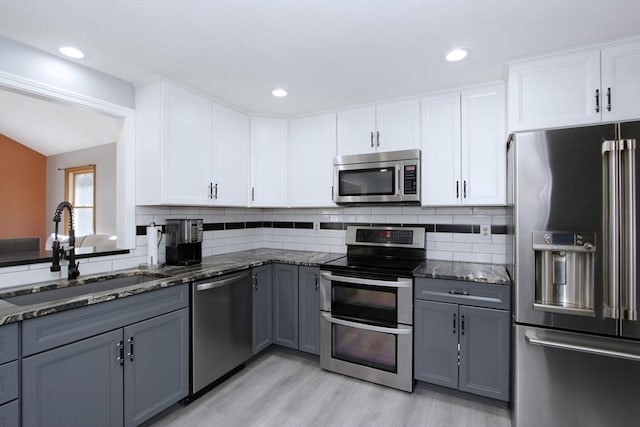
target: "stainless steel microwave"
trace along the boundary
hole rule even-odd
[[[420,150],[403,150],[398,151],[371,153],[359,155],[338,156],[334,158],[334,178],[333,201],[338,204],[369,204],[384,203],[411,204],[420,205],[421,155]]]

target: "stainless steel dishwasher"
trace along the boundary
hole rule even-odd
[[[230,371],[246,362],[252,355],[252,275],[250,270],[239,274],[230,274],[207,280],[193,282],[191,292],[192,322],[191,371],[191,396]]]

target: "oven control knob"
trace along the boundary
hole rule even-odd
[[[585,250],[590,251],[592,251],[594,249],[594,245],[590,242],[585,242],[583,246]]]
[[[549,244],[551,241],[550,235],[548,234],[544,234],[543,238],[544,238],[545,243]]]

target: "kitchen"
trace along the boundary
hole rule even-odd
[[[56,50],[59,40],[50,40],[36,29],[51,25],[37,21],[63,15],[64,7],[48,9],[40,2],[25,2],[24,6],[7,7],[0,46],[7,54],[0,63],[3,86],[61,99],[73,94],[72,100],[123,119],[123,132],[117,144],[117,245],[131,252],[83,259],[80,266],[81,276],[129,268],[148,262],[146,227],[153,222],[162,225],[175,218],[203,218],[202,257],[256,249],[301,250],[336,254],[336,259],[346,253],[348,226],[359,224],[421,226],[426,235],[426,259],[508,265],[510,210],[507,204],[505,143],[508,132],[638,119],[637,111],[607,118],[605,67],[602,61],[603,83],[597,104],[604,110],[594,117],[592,86],[600,88],[601,61],[619,45],[634,44],[632,27],[619,24],[637,11],[631,2],[617,2],[610,17],[602,10],[604,2],[556,5],[558,16],[570,17],[577,7],[599,30],[577,29],[569,41],[560,37],[567,28],[549,23],[548,33],[539,36],[536,46],[526,42],[546,13],[520,5],[517,13],[530,13],[529,34],[523,29],[513,46],[505,46],[505,57],[491,67],[479,63],[505,41],[487,30],[460,36],[470,51],[468,63],[477,66],[473,72],[465,69],[465,61],[447,65],[440,56],[455,40],[445,40],[429,66],[438,71],[419,86],[387,88],[378,83],[404,79],[366,71],[354,65],[361,79],[347,79],[335,89],[315,78],[316,95],[296,95],[294,83],[288,83],[289,97],[281,99],[271,97],[272,81],[284,85],[280,77],[264,76],[271,80],[266,96],[239,73],[220,65],[217,71],[206,69],[210,79],[196,78],[193,67],[151,72],[164,75],[165,81],[141,80],[134,54],[116,75],[130,75],[137,86],[44,53]],[[334,206],[333,156],[409,148],[422,148],[421,205],[394,205]],[[368,27],[368,22],[395,22],[376,38],[384,58],[390,28],[406,20],[413,3],[414,15],[426,20],[427,6],[409,2],[394,7],[366,9],[356,2],[344,9],[342,16],[354,18],[347,24]],[[287,5],[304,17],[288,24],[317,30],[320,40],[310,39],[295,63],[309,61],[310,52],[326,54],[321,48],[338,51],[346,39],[337,38],[338,28],[329,38],[317,25],[335,13],[311,1],[306,7]],[[0,285],[8,287],[62,278],[49,271],[50,262],[8,266],[0,269]],[[102,27],[100,14],[116,13],[105,5],[95,4],[94,16],[74,2],[61,2],[78,23],[58,26],[91,35],[91,30],[81,30],[82,25]],[[529,58],[554,53],[559,55],[548,60],[551,74],[522,88],[521,99],[514,90],[517,72],[526,77],[542,65]],[[222,18],[242,14],[253,29],[262,19],[243,8],[257,5],[243,1],[215,16],[222,32]],[[462,1],[467,10],[490,21],[500,1],[474,6]],[[73,80],[43,73],[38,65],[50,70],[53,63],[77,73]],[[408,30],[386,56],[410,63],[410,58],[401,57],[397,46],[414,43]],[[224,37],[212,42],[210,50],[235,61],[240,60],[228,45],[220,46]],[[88,55],[86,65],[105,71],[112,68],[96,52]],[[168,8],[148,9],[149,21],[167,22]],[[627,91],[631,97],[638,86],[634,79],[622,94],[613,90],[614,108]],[[172,144],[172,127],[165,128],[165,120],[177,126],[181,136],[179,145]],[[200,118],[186,129],[179,127],[183,113]],[[572,97],[576,89],[589,108],[565,102]],[[485,33],[492,36],[484,53],[470,48],[482,42]],[[554,92],[556,102],[536,101],[532,94],[544,95]],[[577,73],[554,80],[553,68]],[[227,81],[206,93],[204,81]],[[583,71],[590,79],[588,93],[580,86]],[[335,66],[321,68],[322,75],[335,76]],[[167,244],[161,240],[158,254],[162,263]],[[513,114],[515,104],[522,99],[521,118]],[[200,22],[192,11],[183,11],[193,24]],[[346,98],[354,89],[367,96]],[[281,34],[271,26],[260,34]],[[131,7],[131,19],[144,10]],[[367,49],[357,53],[347,50],[358,60]],[[33,19],[33,39],[26,33]],[[562,117],[566,104],[575,109]],[[426,73],[425,64],[416,64],[416,69]],[[198,39],[192,50],[207,44]],[[40,7],[51,13],[28,12]],[[41,52],[9,39],[36,46]],[[367,88],[367,78],[379,79]],[[243,88],[231,85],[236,77]],[[348,64],[345,57],[332,63]],[[226,32],[240,38],[237,29]],[[264,52],[254,56],[266,62]],[[273,51],[261,43],[262,52]],[[431,122],[444,124],[437,127],[424,124]],[[212,140],[234,143],[201,143]],[[228,160],[245,157],[246,162]],[[281,64],[272,68],[284,72]],[[283,61],[292,69],[291,59]],[[407,76],[416,71],[402,70]],[[174,110],[175,116],[162,116]]]

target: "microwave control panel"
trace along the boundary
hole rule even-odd
[[[408,194],[413,195],[417,194],[417,165],[414,164],[410,165],[404,165],[404,175],[403,173],[404,181],[404,194]]]

